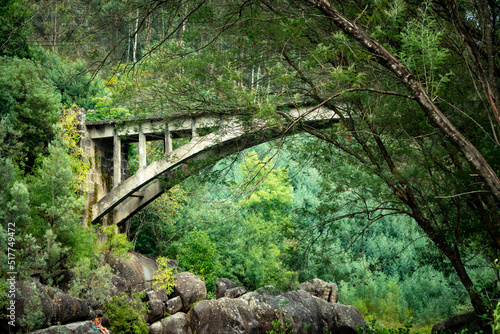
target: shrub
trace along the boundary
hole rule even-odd
[[[175,274],[176,270],[168,267],[169,259],[165,257],[160,257],[156,260],[158,264],[158,269],[153,275],[154,282],[153,283],[153,287],[156,289],[165,289],[167,294],[171,294],[175,286],[174,279],[175,281]]]
[[[88,303],[95,307],[101,308],[110,298],[109,294],[112,284],[112,280],[115,275],[112,273],[112,269],[109,264],[101,265],[93,265],[91,259],[87,258],[82,258],[72,270],[74,276],[71,281],[68,293],[73,296],[84,300]]]
[[[186,270],[194,273],[204,280],[208,290],[215,290],[216,279],[221,266],[219,261],[215,243],[210,238],[206,232],[195,228],[195,229],[188,234],[178,255],[179,265]]]
[[[124,293],[119,294],[121,295],[113,296],[104,309],[104,311],[110,322],[109,330],[113,333],[118,334],[126,334],[130,333],[137,334],[145,334],[149,333],[149,329],[145,320],[144,315],[147,311],[146,305],[142,302],[140,294],[133,294],[130,296]]]
[[[26,296],[21,296],[27,301],[24,305],[24,310],[22,316],[19,320],[20,325],[26,332],[30,332],[42,328],[46,324],[47,320],[40,305],[41,305],[41,301],[40,294],[37,288],[33,282],[26,282],[27,293],[30,297]]]
[[[125,256],[129,250],[133,249],[133,246],[131,242],[127,241],[127,237],[125,233],[120,234],[116,233],[114,224],[109,226],[101,227],[101,231],[102,230],[106,237],[106,241],[104,245],[106,251],[112,252],[118,256]]]

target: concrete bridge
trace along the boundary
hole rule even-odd
[[[80,121],[81,145],[90,168],[87,181],[87,207],[85,212],[86,222],[90,224],[101,223],[108,225],[113,223],[120,225],[172,186],[202,169],[231,154],[270,140],[296,133],[298,122],[313,123],[317,126],[331,126],[331,122],[337,122],[339,118],[334,111],[322,107],[294,109],[282,113],[280,119],[255,118],[243,115],[213,115],[200,113],[182,114],[171,114],[165,117],[159,116],[148,116],[139,120],[111,120],[86,122],[84,113]],[[146,157],[146,141],[162,141],[164,150],[165,158],[148,165]],[[139,168],[135,174],[129,176],[128,155],[128,145],[131,141],[138,143],[139,159]],[[190,137],[189,142],[173,150],[173,140],[180,137]]]

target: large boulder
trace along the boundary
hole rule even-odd
[[[165,303],[168,300],[168,296],[165,289],[158,289],[160,290],[155,290],[149,291],[146,293],[148,300],[159,300]]]
[[[149,334],[193,334],[189,326],[189,321],[185,313],[180,312],[176,314],[168,317],[156,322],[149,326]]]
[[[39,326],[46,327],[54,323],[65,324],[74,321],[87,320],[93,317],[93,312],[84,301],[70,296],[58,289],[45,286],[40,283],[32,281],[17,281],[15,285],[17,289],[15,300],[15,323],[16,327],[20,326],[20,320],[28,321],[31,324],[38,323]],[[7,323],[2,322],[3,329],[9,328]],[[11,320],[8,317],[7,321]]]
[[[239,287],[239,285],[229,279],[225,278],[218,278],[218,280],[216,286],[216,290],[215,294],[217,299],[224,297],[225,297],[225,292],[229,289],[235,288]]]
[[[342,334],[348,334],[357,333],[359,328],[362,328],[364,333],[366,328],[366,323],[358,310],[354,306],[348,305],[336,304],[332,304],[332,307],[336,316],[336,329],[335,333]],[[323,316],[327,316],[327,314],[323,314]]]
[[[230,333],[234,334],[243,333],[265,333],[272,330],[278,330],[273,323],[277,320],[281,321],[281,326],[294,333],[322,333],[326,330],[336,333],[345,334],[356,334],[359,327],[365,328],[365,322],[358,310],[351,306],[330,303],[301,290],[300,291],[286,292],[279,294],[275,287],[265,287],[254,292],[248,293],[237,299],[223,298],[197,303],[189,313],[191,329],[198,334],[211,333]]]
[[[313,279],[300,284],[301,289],[307,291],[312,295],[331,303],[337,303],[339,296],[338,288],[337,284],[333,283],[329,283],[317,278]]]
[[[157,290],[153,290],[146,293],[148,304],[148,312],[146,318],[149,323],[152,323],[164,317],[167,308],[166,304],[168,301],[168,297],[165,289],[161,289]]]
[[[249,306],[247,302],[239,299],[232,299],[224,297],[216,300],[205,300],[195,305],[188,315],[190,322],[190,326],[194,333],[201,334],[225,333],[240,334],[246,333],[253,334],[261,333],[261,326],[253,309]]]
[[[63,324],[73,321],[78,320],[89,319],[92,315],[91,309],[89,307],[85,302],[77,298],[72,297],[57,289],[53,288],[47,288],[47,292],[51,298],[52,306],[53,322],[57,322]]]
[[[174,294],[181,298],[184,311],[188,311],[194,303],[205,299],[207,294],[205,283],[197,276],[191,273],[187,272],[182,272],[177,274],[174,283],[175,283]]]
[[[224,297],[233,298],[237,298],[247,293],[248,291],[249,290],[245,287],[241,286],[239,287],[237,287],[226,290],[224,294]]]
[[[166,309],[166,307],[165,303],[160,300],[156,299],[154,299],[149,301],[148,314],[147,312],[146,318],[147,322],[152,323],[164,317]]]
[[[185,313],[179,312],[169,317],[162,319],[161,323],[163,327],[163,334],[193,334],[189,325],[189,319]]]
[[[116,277],[113,278],[113,283],[114,287],[110,293],[114,295],[120,292],[139,292],[153,289],[152,286],[153,273],[158,270],[158,265],[154,259],[135,253],[128,253],[126,257],[120,257],[114,256],[110,253],[107,253],[106,260],[111,266]]]

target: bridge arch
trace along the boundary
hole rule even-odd
[[[89,221],[94,224],[99,222],[106,215],[111,216],[114,224],[121,225],[175,184],[174,180],[179,182],[204,168],[213,164],[217,161],[234,153],[283,136],[288,136],[296,133],[298,121],[316,125],[326,127],[339,120],[338,116],[331,110],[323,108],[303,109],[291,109],[280,122],[273,122],[262,119],[255,119],[250,122],[242,122],[239,117],[215,117],[185,115],[179,116],[174,122],[161,119],[157,122],[144,123],[134,130],[117,122],[88,122],[86,126],[89,136],[92,140],[113,139],[113,163],[114,167],[113,188],[96,201],[91,206]],[[121,154],[120,131],[122,136],[138,135],[139,141],[139,170],[134,174],[121,182]],[[145,142],[147,136],[157,136],[161,133],[165,134],[165,148],[168,157],[145,166]],[[171,131],[184,131],[191,126],[192,137],[190,142],[172,151],[171,146]],[[196,132],[202,129],[210,133],[199,137]]]

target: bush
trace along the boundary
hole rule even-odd
[[[102,227],[101,226],[101,230],[105,233],[106,239],[104,246],[105,250],[111,252],[117,256],[122,257],[126,255],[129,250],[133,249],[132,243],[128,241],[125,233],[120,234],[115,231],[116,227],[113,225]]]
[[[189,233],[178,255],[179,265],[186,270],[194,273],[204,280],[208,290],[215,291],[216,278],[221,266],[218,260],[218,255],[216,251],[216,246],[205,231],[195,229]]]
[[[73,296],[84,300],[95,308],[100,308],[104,306],[106,302],[110,299],[109,292],[112,286],[112,280],[115,275],[112,273],[112,269],[109,264],[101,265],[93,265],[90,258],[82,258],[75,266],[72,270],[74,276],[70,283],[70,287],[68,293]]]
[[[24,305],[24,310],[22,315],[19,321],[20,326],[27,332],[33,331],[43,327],[47,324],[47,320],[40,305],[41,305],[41,301],[40,294],[34,282],[26,282],[26,286],[29,297]],[[27,296],[20,296],[24,298]]]
[[[153,275],[154,282],[153,283],[153,287],[156,289],[165,289],[167,294],[171,294],[175,286],[174,279],[175,281],[175,274],[176,270],[168,268],[169,259],[165,257],[160,257],[156,260],[158,264],[158,269]]]
[[[109,330],[113,333],[118,334],[125,334],[129,333],[138,334],[146,334],[150,332],[144,317],[147,311],[147,306],[141,301],[142,295],[133,293],[131,297],[124,293],[119,294],[121,295],[113,296],[104,309],[104,313],[108,318],[110,322]]]

